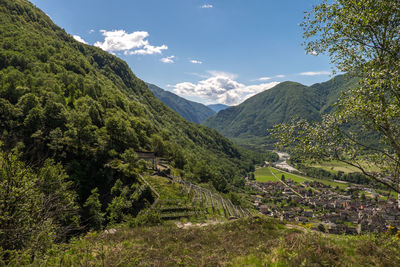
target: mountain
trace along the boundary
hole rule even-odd
[[[225,109],[229,107],[228,105],[222,104],[213,104],[209,105],[206,105],[217,113],[220,111]]]
[[[96,189],[104,212],[115,197],[122,197],[122,192],[135,192],[124,209],[113,206],[117,210],[125,210],[134,216],[154,200],[137,175],[150,169],[149,164],[138,158],[138,152],[151,152],[168,160],[176,173],[195,182],[208,183],[220,191],[227,192],[236,184],[240,184],[246,172],[250,170],[254,163],[249,155],[236,147],[229,140],[210,128],[188,122],[157,99],[142,80],[138,79],[124,61],[98,48],[78,42],[70,35],[53,23],[47,15],[26,0],[0,0],[0,150],[7,154],[12,153],[38,171],[45,161],[62,168],[71,183],[81,208],[90,194]],[[121,219],[110,214],[108,220],[113,221]],[[84,219],[90,217],[81,209]]]
[[[184,118],[192,122],[200,124],[207,118],[213,116],[216,112],[212,109],[202,104],[195,102],[187,100],[171,92],[164,90],[157,86],[152,84],[146,83],[148,87],[158,99],[168,106]]]
[[[357,79],[352,79],[344,75],[339,75],[326,82],[315,84],[311,86],[307,86],[294,82],[283,82],[271,89],[258,94],[250,98],[238,106],[230,107],[221,111],[214,116],[207,119],[204,124],[217,130],[227,137],[239,139],[258,139],[258,142],[267,135],[267,130],[272,128],[276,124],[286,122],[295,117],[303,118],[312,121],[316,121],[320,120],[322,114],[329,112],[332,108],[332,104],[336,101],[342,92],[357,84]]]

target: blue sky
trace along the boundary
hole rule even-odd
[[[309,10],[318,0],[210,0],[206,1],[192,0],[67,0],[32,0],[34,4],[48,14],[53,21],[72,35],[116,55],[126,61],[139,78],[176,93],[186,98],[207,104],[213,103],[238,104],[252,95],[272,87],[280,82],[288,80],[295,81],[308,85],[330,79],[331,66],[327,57],[307,55],[302,45],[302,30],[300,25],[305,11]]]

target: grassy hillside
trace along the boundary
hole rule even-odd
[[[206,120],[204,124],[217,130],[226,136],[235,139],[240,143],[240,139],[253,140],[257,139],[262,142],[261,138],[266,136],[268,129],[270,129],[276,124],[287,122],[292,118],[298,117],[312,121],[316,121],[320,120],[322,114],[326,113],[332,108],[331,106],[338,98],[341,92],[356,84],[356,80],[340,75],[327,82],[310,86],[306,86],[293,82],[283,82],[271,89],[258,94],[250,98],[241,104],[222,111]]]
[[[196,123],[202,123],[206,119],[214,115],[216,111],[202,104],[187,100],[171,92],[164,90],[157,86],[152,84],[147,83],[148,87],[154,94],[157,98],[187,120]]]
[[[67,245],[55,247],[49,255],[44,258],[35,258],[36,265],[45,263],[52,266],[67,265],[82,266],[392,266],[400,264],[400,243],[395,237],[387,236],[356,236],[330,235],[313,232],[305,228],[294,226],[288,228],[278,221],[261,217],[261,218],[244,219],[222,224],[217,224],[203,227],[193,226],[186,229],[181,229],[172,224],[159,226],[130,228],[126,227],[119,227],[108,233],[92,233],[81,239],[74,241]],[[23,256],[18,261],[22,266]]]

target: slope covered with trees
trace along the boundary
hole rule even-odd
[[[216,112],[212,109],[200,103],[195,102],[187,100],[171,92],[165,90],[155,85],[147,83],[149,88],[157,98],[176,112],[184,118],[192,122],[200,124],[209,117],[213,116]]]
[[[28,202],[17,204],[28,209],[20,217],[8,203],[22,201],[17,195],[0,195],[0,247],[10,248],[8,234],[16,230],[12,228],[13,220],[24,220],[31,210],[25,203],[37,204],[35,211],[37,222],[31,225],[41,226],[45,223],[56,233],[70,233],[90,228],[98,229],[105,222],[120,222],[126,214],[134,216],[153,201],[151,190],[138,179],[138,174],[148,168],[148,163],[137,158],[137,151],[150,151],[169,160],[184,178],[197,182],[208,183],[224,193],[233,187],[243,185],[243,175],[253,167],[253,159],[239,150],[227,139],[211,129],[188,122],[155,98],[144,82],[137,78],[124,61],[97,48],[77,42],[62,29],[57,26],[41,11],[25,0],[1,0],[0,6],[0,126],[1,168],[10,168],[1,173],[0,190],[19,192],[31,190]],[[66,203],[58,202],[60,190],[68,192],[68,205],[72,207],[73,215],[60,219],[58,213],[44,210],[48,202],[56,204],[52,211],[56,211]],[[41,238],[43,231],[32,229],[24,237],[26,241],[16,240],[12,247],[18,249]],[[18,166],[16,175],[12,175],[13,166]],[[80,227],[73,229],[71,220]],[[50,217],[40,218],[44,212]],[[59,230],[59,225],[66,225],[63,229]],[[29,202],[34,198],[39,202]],[[22,229],[30,229],[23,224]]]
[[[339,75],[326,82],[307,86],[293,82],[283,82],[271,89],[258,94],[250,98],[241,104],[221,111],[216,115],[206,120],[204,124],[217,130],[228,137],[239,138],[243,138],[266,137],[268,129],[271,129],[274,125],[289,121],[292,118],[297,117],[312,121],[319,121],[322,114],[328,112],[332,109],[332,105],[338,98],[342,92],[356,85],[356,79],[351,79],[346,76]]]

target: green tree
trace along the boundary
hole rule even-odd
[[[400,89],[400,1],[350,0],[341,0],[329,1],[325,0],[307,13],[303,25],[306,48],[309,54],[328,54],[332,62],[338,70],[360,79],[359,85],[342,95],[335,107],[335,111],[331,114],[324,116],[320,123],[310,123],[304,120],[296,121],[276,127],[274,131],[276,136],[279,140],[279,146],[288,146],[293,157],[299,160],[313,159],[318,160],[339,160],[358,168],[367,176],[399,193],[400,191],[399,183],[400,171]],[[360,138],[360,132],[366,132],[379,138],[380,144],[369,145]],[[370,162],[379,168],[379,172],[369,171],[361,162],[361,157],[363,162]]]
[[[202,183],[206,183],[211,180],[212,180],[211,178],[213,177],[213,173],[209,165],[206,161],[198,161],[193,168],[193,173],[198,181]]]
[[[249,179],[251,180],[255,180],[255,176],[254,172],[251,172],[249,175]]]
[[[136,216],[139,212],[141,210],[149,206],[154,200],[150,187],[146,185],[140,185],[136,183],[129,185],[124,184],[119,178],[115,183],[111,190],[111,193],[114,197],[111,202],[107,207],[108,219],[111,223],[117,223],[130,216]]]
[[[121,221],[124,215],[128,214],[128,212],[131,208],[132,207],[132,203],[129,198],[130,198],[130,193],[129,187],[123,185],[122,181],[119,178],[115,183],[113,187],[111,189],[111,193],[114,197],[111,202],[108,206],[107,208],[108,216],[108,220],[112,223],[116,223]]]
[[[58,226],[56,229],[56,239],[59,241],[65,241],[65,239],[71,232],[77,230],[79,219],[78,212],[79,208],[76,202],[77,194],[72,190],[73,184],[59,162],[55,163],[53,159],[49,159],[44,162],[42,167],[38,172],[38,180],[36,185],[40,191],[44,196],[43,201],[44,208],[43,209],[42,219],[46,219],[50,220]]]
[[[86,201],[83,206],[86,210],[87,215],[88,219],[88,224],[91,229],[97,230],[101,230],[103,222],[104,222],[104,213],[101,212],[101,204],[99,198],[100,194],[98,192],[98,188],[96,188],[91,191],[91,194]]]
[[[19,249],[34,245],[31,242],[35,237],[43,235],[46,230],[50,240],[45,240],[52,242],[51,234],[55,229],[48,224],[42,225],[41,215],[43,207],[41,201],[42,197],[41,192],[36,188],[37,178],[33,172],[27,169],[23,163],[19,161],[16,155],[0,153],[0,207],[0,246],[4,249]]]
[[[55,239],[62,240],[72,230],[76,230],[77,214],[77,206],[75,203],[75,195],[70,190],[70,185],[64,172],[59,165],[51,161],[46,161],[43,167],[37,173],[20,161],[17,154],[11,153],[0,152],[0,248],[8,250],[16,250],[30,248],[33,253],[44,249],[50,246]]]

